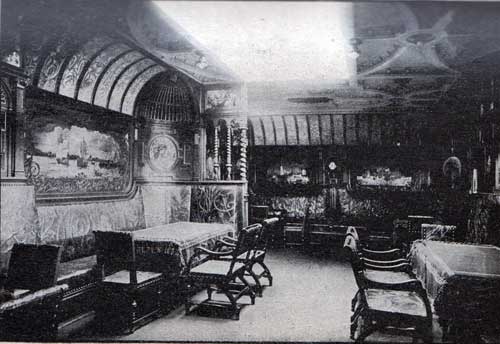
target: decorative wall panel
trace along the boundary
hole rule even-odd
[[[147,59],[148,60],[143,60],[133,65],[124,73],[121,76],[118,80],[112,92],[108,108],[116,111],[120,111],[121,102],[123,98],[124,93],[129,84],[136,75],[142,73],[145,69],[154,65],[156,63],[151,60]]]
[[[119,77],[120,73],[137,61],[138,61],[144,56],[135,50],[124,55],[117,60],[112,63],[102,77],[97,87],[93,104],[98,105],[98,106],[107,107],[108,96],[112,86],[117,77]]]
[[[142,195],[139,189],[134,198],[129,200],[62,205],[38,206],[39,231],[42,243],[61,243],[63,245],[69,241],[75,242],[79,238],[88,238],[94,230],[124,230],[129,231],[146,228]],[[74,258],[85,255],[92,254],[93,247],[90,245],[82,247],[74,247],[69,248],[72,252],[65,252],[65,255]],[[77,253],[72,250],[83,250]],[[86,244],[84,239],[81,244]]]
[[[128,90],[125,96],[121,110],[121,112],[131,115],[133,114],[135,101],[140,91],[145,84],[155,75],[165,71],[165,68],[160,66],[155,66],[145,71],[138,77],[133,81]]]
[[[59,94],[69,97],[74,97],[78,80],[82,72],[85,65],[90,59],[94,55],[104,46],[111,43],[111,39],[108,37],[97,37],[83,46],[81,50],[71,58],[63,74],[59,90]]]
[[[183,221],[189,221],[190,217],[190,206],[191,186],[187,185],[170,185],[166,186],[152,185],[142,185],[141,188],[143,192],[145,219],[147,227],[151,227],[168,223]]]
[[[254,144],[257,145],[264,145],[264,136],[261,123],[259,118],[250,118],[253,129],[254,137]]]
[[[191,198],[191,221],[196,222],[206,222],[225,223],[236,224],[236,187],[230,186],[210,185],[212,186],[193,186]]]
[[[0,209],[1,213],[0,220],[0,268],[6,264],[6,254],[12,247],[14,243],[37,243],[41,242],[41,237],[38,225],[37,212],[35,206],[34,187],[30,186],[2,183],[0,189]]]
[[[116,57],[120,54],[130,49],[126,44],[117,44],[107,48],[91,63],[82,80],[80,87],[78,91],[78,100],[86,102],[91,103],[96,81],[103,71],[106,66]]]
[[[123,128],[123,122],[112,128],[112,123],[104,124],[102,120],[86,116],[81,117],[55,115],[36,116],[29,120],[27,147],[28,152],[32,154],[36,172],[30,176],[29,181],[34,184],[37,194],[74,194],[108,192],[126,192],[130,185],[130,166],[129,155],[130,147],[127,127]]]

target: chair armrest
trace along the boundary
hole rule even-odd
[[[230,242],[226,241],[223,237],[223,239],[219,239],[217,242],[222,244],[226,246],[233,247],[237,246],[236,245],[234,242]]]
[[[56,297],[59,293],[62,299],[63,292],[69,289],[68,285],[63,284],[52,287],[44,289],[39,290],[28,294],[18,299],[11,300],[0,304],[0,314],[6,311],[12,310],[29,304],[31,303],[40,302],[50,297]]]
[[[408,263],[404,263],[393,265],[388,265],[384,266],[367,263],[364,263],[364,266],[369,269],[377,270],[382,271],[390,271],[403,272],[407,272],[411,271],[411,265]]]
[[[366,287],[369,288],[384,289],[397,290],[418,291],[421,287],[421,282],[416,279],[408,278],[408,280],[399,282],[388,282],[374,281],[365,277],[364,275],[364,280],[366,283]]]
[[[223,240],[232,242],[236,243],[237,242],[237,238],[236,238],[229,236],[225,236],[220,240]]]
[[[383,266],[391,265],[395,265],[400,264],[409,263],[408,260],[401,258],[402,259],[388,260],[376,260],[364,257],[361,257],[362,261],[366,263]]]
[[[206,255],[220,257],[227,256],[232,254],[234,250],[224,251],[212,251],[204,247],[197,247],[196,249],[195,247],[195,252],[203,254],[208,254]]]

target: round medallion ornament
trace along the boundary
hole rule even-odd
[[[158,135],[151,140],[149,144],[148,151],[148,158],[151,168],[159,172],[169,171],[176,163],[179,156],[178,144],[173,138],[167,135]]]

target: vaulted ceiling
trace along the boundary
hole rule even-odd
[[[230,83],[239,82],[235,76],[194,42],[168,18],[160,15],[158,10],[151,2],[143,1],[114,0],[99,2],[87,0],[77,2],[71,1],[36,1],[28,4],[10,0],[2,6],[2,12],[10,14],[2,24],[2,59],[7,60],[14,50],[20,54],[20,65],[27,75],[30,84],[41,89],[129,115],[133,113],[135,100],[143,86],[154,76],[165,72],[182,76],[195,88],[207,84]]]

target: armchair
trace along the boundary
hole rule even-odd
[[[273,281],[273,277],[268,267],[264,262],[269,242],[274,232],[274,227],[279,223],[279,218],[274,217],[274,218],[265,219],[262,223],[262,227],[259,233],[254,247],[250,249],[249,261],[246,267],[246,274],[252,277],[255,282],[255,286],[254,288],[258,297],[262,296],[263,287],[259,280],[264,277],[268,280],[268,286],[272,286]],[[219,241],[223,247],[235,247],[236,245],[237,239],[229,237],[226,237]],[[237,259],[243,263],[246,257],[246,252],[242,252]],[[262,270],[259,274],[254,271],[254,265],[259,265]],[[227,258],[220,258],[223,259],[230,259],[229,257]]]
[[[237,302],[241,297],[248,295],[251,299],[251,303],[254,304],[256,296],[251,286],[245,278],[245,273],[251,261],[251,256],[256,253],[251,251],[255,244],[262,226],[259,224],[255,224],[242,229],[240,232],[235,246],[218,251],[211,251],[203,247],[199,247],[191,258],[184,276],[184,280],[186,284],[186,293],[185,308],[186,314],[191,314],[191,305],[210,305],[224,308],[225,304],[212,300],[212,295],[213,291],[219,291],[223,293],[229,301],[229,308],[232,320],[238,320],[241,307]],[[200,303],[196,303],[191,300],[191,296],[198,285],[207,290],[208,298]],[[239,287],[235,288],[233,282],[237,280],[242,281],[244,288]],[[202,262],[195,267],[192,267],[192,261]],[[203,256],[201,260],[198,260],[200,256]]]
[[[351,332],[351,338],[357,342],[361,342],[375,331],[380,331],[401,334],[408,334],[414,337],[420,337],[426,342],[432,341],[432,311],[425,290],[419,281],[409,275],[408,264],[404,263],[393,265],[379,266],[366,263],[357,250],[355,238],[350,235],[346,237],[345,246],[351,253],[351,263],[356,282],[359,288],[352,301]],[[367,269],[367,264],[372,269]]]
[[[12,249],[5,282],[0,290],[5,301],[0,303],[0,340],[55,340],[57,336],[59,307],[64,291],[69,288],[65,284],[56,286],[56,281],[61,252],[61,247],[52,245],[15,244]]]
[[[136,263],[134,239],[131,232],[107,231],[94,231],[96,241],[97,263],[102,272],[102,279],[100,283],[100,294],[96,318],[99,325],[106,325],[107,329],[118,329],[130,333],[147,322],[153,320],[161,314],[160,300],[163,280],[161,273],[137,270]]]
[[[404,257],[404,253],[398,248],[389,248],[385,250],[377,250],[371,249],[371,247],[367,245],[366,241],[368,241],[367,238],[366,228],[360,227],[348,226],[345,235],[347,236],[351,236],[355,239],[358,246],[361,254],[366,258],[381,261],[391,261],[401,259]],[[365,240],[361,240],[362,237]]]

